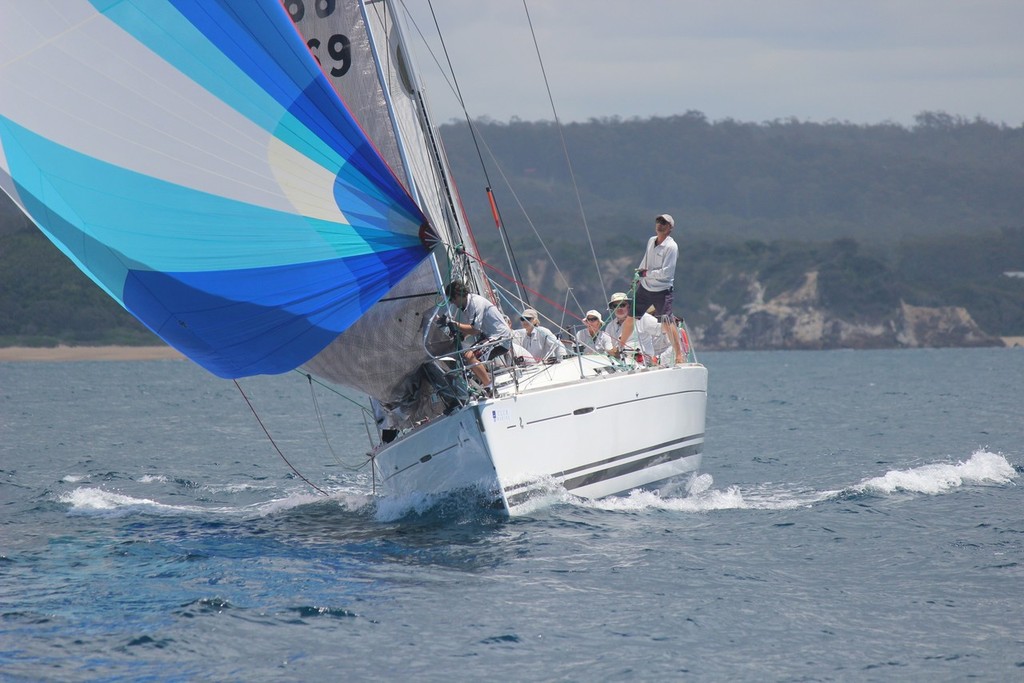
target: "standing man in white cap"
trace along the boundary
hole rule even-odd
[[[619,341],[620,348],[624,348],[632,333],[634,325],[633,318],[642,316],[653,305],[653,315],[660,321],[663,331],[671,339],[676,364],[686,361],[682,355],[680,341],[672,313],[674,277],[678,254],[678,247],[671,235],[674,225],[674,218],[668,214],[660,214],[655,219],[655,235],[649,239],[644,256],[636,272],[638,280],[634,301],[633,316],[625,321]]]

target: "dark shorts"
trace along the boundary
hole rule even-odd
[[[645,289],[642,285],[638,285],[635,295],[635,317],[640,317],[653,305],[655,310],[650,313],[660,322],[672,322],[673,288],[656,292],[651,292]]]

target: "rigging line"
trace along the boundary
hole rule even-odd
[[[270,434],[248,397],[243,390],[237,380],[232,380],[250,409],[269,440],[281,458],[292,471],[309,486],[321,494],[327,496],[327,492],[314,484],[304,476],[289,462]]]
[[[540,299],[554,307],[555,309],[560,310],[570,315],[574,315],[569,311],[562,309],[561,305],[552,299],[535,290],[531,289],[524,283],[522,283],[523,288],[528,290]],[[478,261],[482,267],[490,270],[511,282],[514,281],[512,277],[484,260],[480,259]],[[577,300],[577,305],[580,305]]]
[[[557,322],[551,317],[538,312],[538,315],[541,317],[542,321],[546,320],[551,328],[558,331],[566,334],[572,336],[572,330]],[[499,285],[495,286],[503,302],[508,303],[510,306],[514,304],[514,293],[510,290]],[[517,315],[522,309],[515,308]],[[568,311],[561,311],[564,317]]]
[[[352,403],[360,409],[365,414],[369,415],[370,413],[368,409],[357,401],[345,395],[332,386],[323,382],[317,378],[311,376],[301,370],[296,368],[293,371],[306,377],[309,377],[311,381],[332,392],[339,397]]]
[[[569,287],[569,280],[559,267],[514,188],[510,180],[503,170],[494,153],[481,135],[479,129],[470,118],[452,69],[451,78],[428,43],[424,33],[406,6],[404,0],[399,0],[410,22],[419,36],[449,88],[455,95],[465,116],[468,127],[479,157],[481,144],[498,171],[504,184],[508,189],[547,257],[564,283]],[[498,229],[510,268],[515,275],[507,278],[518,287],[525,282],[508,239],[507,233],[499,221]],[[451,65],[446,46],[431,3],[430,9],[450,70]],[[489,198],[493,200],[493,192],[490,187],[491,183],[485,162],[480,158],[480,164],[486,179]],[[518,299],[529,306],[529,300],[520,291]],[[580,310],[584,309],[573,292],[572,298]],[[586,229],[593,256],[594,250],[588,227]],[[599,280],[603,293],[603,298],[607,300],[603,280]],[[524,287],[530,294],[536,291]],[[596,254],[594,260],[596,265]]]
[[[537,241],[540,245],[551,264],[553,265],[557,274],[568,287],[570,282],[559,266],[523,205],[513,187],[510,180],[505,174],[501,165],[488,145],[484,140],[483,144],[511,193],[525,219],[532,230]],[[582,310],[586,310],[575,297],[575,292],[572,297],[577,306]]]
[[[506,287],[494,282],[493,285],[500,299],[499,306],[503,315],[507,315],[504,308],[500,308],[502,304],[507,305],[509,310],[515,313],[517,318],[523,309],[530,306],[523,306],[523,301],[517,298],[517,293]],[[510,327],[512,324],[512,316],[507,316],[510,320]]]
[[[558,116],[540,50],[538,41],[534,29],[527,4],[527,0],[523,0],[523,5],[535,47],[539,65],[541,70],[562,146],[584,227],[592,254],[603,296],[607,301],[607,294],[594,247],[585,212],[566,142],[563,127]]]
[[[494,193],[489,181],[485,190],[492,211],[492,215],[502,243],[506,253],[506,257],[513,272],[517,274],[519,280],[522,280],[522,274],[513,250],[498,207]],[[528,306],[529,304],[528,296],[524,297],[523,292],[518,290],[518,296],[520,300],[525,300]],[[474,128],[470,126],[471,132]]]
[[[419,81],[415,79],[415,87],[412,94],[418,105],[417,109],[421,127],[430,144],[430,151],[433,155],[433,169],[435,173],[431,174],[440,198],[448,200],[440,208],[448,219],[445,224],[449,242],[455,242],[457,233],[458,239],[464,241],[468,239],[474,251],[479,252],[474,233],[469,223],[465,209],[455,187],[448,160],[438,133],[432,123]],[[457,83],[455,88],[430,46],[416,21],[403,0],[397,0],[397,4],[407,17],[450,88],[453,92],[457,92]],[[471,273],[473,281],[482,281],[479,286],[486,290],[485,294],[493,300],[494,296],[489,284],[480,272],[475,271]],[[435,15],[434,22],[443,46],[444,42]],[[463,112],[466,111],[460,93],[456,94]],[[445,53],[447,57],[447,49],[445,45]],[[399,26],[397,20],[394,25]],[[432,4],[430,8],[433,15]]]
[[[344,464],[335,452],[329,440],[327,433],[326,428],[317,398],[315,394],[315,390],[312,383],[312,377],[308,373],[306,376],[309,384],[311,395],[311,399],[317,421],[328,448],[333,458],[340,465]]]
[[[347,465],[335,451],[329,439],[322,412],[314,388],[312,375],[307,373],[306,376],[310,387],[311,397],[316,417],[322,434],[329,450],[336,463],[340,466],[350,471],[359,471],[365,464],[357,466]]]
[[[564,329],[565,318],[567,310],[569,304],[569,300],[572,295],[572,288],[567,286],[566,294],[563,305],[562,316],[562,322],[558,326]]]
[[[368,423],[368,419],[374,419],[370,411],[364,405],[340,392],[333,386],[325,383],[300,369],[296,368],[293,371],[306,377],[310,384],[314,383],[356,406],[361,412],[364,424],[367,429],[368,442],[373,446],[373,440],[369,433]],[[361,470],[364,466],[372,461],[372,457],[368,458],[363,464],[356,466],[347,465],[330,449],[339,465],[351,471],[356,471]],[[318,402],[314,394],[313,400],[318,412],[318,418],[320,418]],[[321,428],[324,429],[323,423],[321,418]],[[325,440],[327,440],[327,436],[325,431]],[[330,444],[328,440],[329,449]]]
[[[518,280],[522,280],[522,276],[493,194],[492,183],[480,147],[477,131],[473,125],[460,88],[448,50],[433,7],[432,1],[428,0],[428,5],[448,68],[444,69],[430,48],[422,31],[406,7],[403,0],[402,5],[412,24],[420,36],[449,87],[455,95],[465,118],[478,158],[481,169],[485,179],[486,193],[490,202],[500,240],[511,270],[516,274]],[[518,299],[524,299],[521,291]],[[451,73],[451,79],[447,76]]]
[[[479,152],[479,144],[482,144],[492,162],[497,169],[505,186],[511,194],[520,212],[526,220],[549,260],[554,266],[559,275],[568,287],[568,280],[560,269],[515,190],[510,180],[503,170],[495,155],[470,117],[467,109],[456,84],[453,83],[454,73],[450,79],[448,74],[427,42],[425,35],[406,6],[404,0],[399,0],[411,24],[418,34],[428,52],[449,88],[456,96],[468,124],[471,136]],[[517,277],[509,277],[510,281],[518,284],[525,282],[513,254],[509,254],[508,249],[505,245],[507,241],[507,234],[499,226],[499,235],[506,250],[506,257],[510,262],[510,269]],[[490,185],[485,163],[480,161],[488,184]],[[574,302],[584,310],[573,294]],[[444,42],[438,27],[439,36],[443,46]],[[518,298],[523,302],[524,298],[521,294]],[[430,7],[433,14],[432,3]],[[435,15],[435,27],[437,23]]]

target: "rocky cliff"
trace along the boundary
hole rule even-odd
[[[926,308],[900,303],[899,307],[880,319],[866,320],[843,320],[822,306],[818,285],[818,272],[807,272],[802,286],[765,301],[765,287],[754,277],[746,276],[748,300],[738,311],[711,303],[711,309],[715,317],[711,324],[691,328],[691,333],[700,348],[726,350],[873,348],[891,348],[1004,346],[1003,341],[982,331],[963,307]]]

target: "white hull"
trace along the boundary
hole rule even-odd
[[[499,381],[499,397],[468,405],[452,415],[426,423],[376,452],[373,462],[378,485],[385,495],[402,496],[414,493],[437,494],[474,487],[491,492],[511,516],[539,488],[545,490],[554,482],[578,497],[597,498],[626,493],[636,488],[655,488],[699,469],[704,439],[707,380],[706,367],[696,363],[673,367],[625,370],[596,355],[569,359],[558,365],[519,370],[518,386],[508,377]]]

